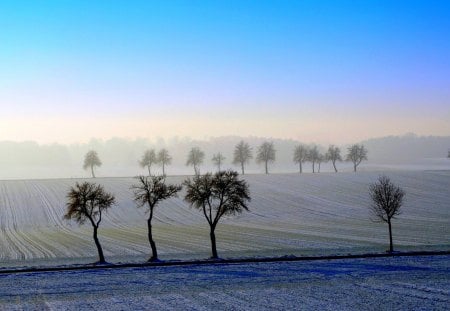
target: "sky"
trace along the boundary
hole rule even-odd
[[[229,135],[289,138],[306,142],[345,144],[369,138],[413,132],[422,135],[450,135],[450,1],[250,1],[221,1],[177,0],[169,1],[11,0],[0,2],[0,140],[71,143],[88,141],[93,137],[105,139],[116,137],[134,138],[143,137],[152,139],[189,136],[198,139]]]

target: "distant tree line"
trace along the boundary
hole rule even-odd
[[[343,161],[340,148],[334,145],[330,145],[326,153],[321,153],[317,145],[309,146],[300,143],[293,149],[293,162],[298,165],[299,173],[303,173],[303,165],[306,161],[311,163],[313,173],[320,172],[322,163],[331,162],[335,172],[338,172],[337,163]],[[148,169],[148,175],[152,176],[152,165],[158,165],[162,167],[162,176],[166,175],[165,169],[167,165],[171,165],[172,159],[167,149],[161,149],[158,153],[153,149],[147,149],[138,162],[141,167]],[[269,166],[276,161],[276,151],[273,142],[267,141],[257,147],[255,158],[257,163],[263,165],[265,174],[269,174]],[[253,149],[245,141],[240,141],[234,148],[232,164],[239,166],[242,174],[245,175],[245,168],[253,157]],[[347,148],[347,152],[345,156],[345,160],[353,163],[353,168],[355,173],[362,161],[367,160],[368,151],[363,144],[354,144]],[[186,166],[192,166],[194,170],[194,175],[200,175],[200,168],[205,159],[205,153],[198,147],[192,147],[187,156]],[[95,179],[94,167],[101,166],[101,162],[96,151],[92,150],[86,154],[83,169],[90,169],[92,175]],[[220,172],[226,159],[221,152],[214,154],[211,160],[213,164]]]

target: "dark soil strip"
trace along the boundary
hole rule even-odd
[[[74,266],[60,266],[38,267],[10,269],[0,269],[0,274],[7,274],[62,271],[85,270],[119,269],[124,268],[157,267],[176,266],[199,265],[237,264],[248,263],[286,262],[299,261],[331,260],[348,259],[374,258],[391,257],[425,256],[450,255],[450,251],[419,251],[415,252],[376,253],[350,255],[314,256],[301,256],[303,257],[292,256],[252,258],[223,259],[211,260],[213,259],[200,260],[178,261],[164,261],[140,263],[102,264],[72,265]]]

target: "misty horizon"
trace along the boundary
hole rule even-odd
[[[276,161],[271,165],[271,171],[275,173],[294,173],[298,170],[293,160],[294,147],[301,143],[295,140],[257,137],[224,136],[200,140],[185,137],[166,140],[161,138],[152,141],[145,138],[134,139],[112,138],[107,140],[93,139],[86,143],[72,144],[40,144],[31,141],[25,142],[12,142],[0,141],[0,179],[84,177],[89,177],[89,171],[82,169],[83,160],[86,153],[90,150],[97,151],[103,165],[97,169],[100,177],[105,176],[134,176],[147,173],[146,169],[139,166],[139,161],[146,150],[153,148],[157,151],[163,148],[167,148],[174,162],[166,168],[168,175],[189,175],[193,173],[192,167],[186,165],[186,161],[189,150],[194,147],[200,148],[205,154],[205,158],[200,168],[201,173],[217,170],[212,161],[213,155],[220,151],[225,157],[223,168],[239,170],[239,166],[232,164],[234,148],[238,142],[242,140],[249,143],[254,155],[259,145],[265,141],[273,141],[276,152]],[[445,159],[450,141],[450,137],[419,136],[409,133],[402,136],[390,136],[379,138],[373,138],[353,143],[363,143],[368,150],[368,161],[364,161],[361,166],[362,170],[374,170],[405,167],[420,169],[446,169],[450,168],[450,162]],[[247,173],[263,173],[263,168],[252,159],[248,165]],[[351,163],[339,162],[338,167],[340,171],[351,171]],[[328,145],[309,143],[305,143],[309,147],[316,145],[322,154],[326,152]],[[330,162],[322,164],[322,172],[334,172]],[[343,159],[347,151],[348,145],[334,144],[340,147]],[[161,169],[157,164],[153,168],[154,173],[159,174]],[[305,163],[305,173],[311,170],[310,163]]]

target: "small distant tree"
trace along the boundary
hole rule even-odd
[[[389,177],[385,176],[380,176],[377,183],[371,184],[369,188],[369,192],[372,200],[371,210],[377,221],[385,222],[388,224],[390,245],[389,252],[393,252],[392,228],[391,223],[394,218],[401,213],[400,209],[403,203],[403,199],[406,193],[400,187],[392,183]]]
[[[308,158],[308,147],[304,145],[299,145],[295,147],[294,152],[293,161],[299,165],[299,173],[302,173],[302,165]]]
[[[273,145],[273,142],[264,142],[258,147],[256,161],[258,163],[264,163],[265,165],[265,173],[268,174],[268,163],[271,163],[275,161],[275,156],[276,152]]]
[[[338,172],[336,165],[337,160],[338,161],[342,161],[340,148],[336,147],[338,146],[330,145],[327,152],[325,156],[327,161],[331,161],[333,165],[335,172]]]
[[[180,191],[182,187],[178,185],[167,185],[163,176],[148,176],[150,177],[139,176],[137,178],[139,182],[138,184],[131,187],[134,193],[134,200],[139,208],[147,205],[149,216],[147,220],[148,234],[148,238],[152,251],[152,255],[149,261],[157,261],[158,259],[156,244],[155,243],[152,236],[152,220],[154,212],[154,208],[162,201],[172,197],[176,196],[178,191]]]
[[[184,183],[186,190],[185,200],[194,207],[202,211],[210,227],[210,235],[212,251],[212,258],[217,260],[218,256],[216,244],[215,230],[222,216],[227,215],[233,215],[241,213],[248,208],[247,204],[250,200],[248,183],[238,178],[238,173],[234,171],[219,171],[213,175],[209,173],[202,176],[196,175],[193,180],[187,179]]]
[[[163,148],[158,152],[157,161],[162,167],[162,175],[165,176],[166,176],[165,171],[165,166],[171,164],[172,158],[169,154],[168,150]]]
[[[80,224],[84,224],[88,220],[93,227],[93,237],[98,253],[99,259],[98,263],[106,263],[102,248],[98,238],[98,229],[102,219],[102,213],[107,211],[111,206],[115,204],[115,198],[113,194],[106,192],[102,186],[94,183],[85,182],[80,184],[76,183],[75,187],[71,188],[67,196],[67,211],[64,217],[69,220],[73,219]]]
[[[219,152],[220,153],[215,154],[212,159],[212,162],[218,167],[218,171],[221,171],[221,166],[223,162],[226,158]]]
[[[308,161],[312,163],[312,172],[315,173],[315,163],[318,162],[320,154],[317,146],[314,146],[309,149],[307,157]]]
[[[187,166],[191,166],[192,165],[194,169],[195,175],[199,175],[200,174],[199,165],[203,163],[204,157],[204,152],[199,149],[198,147],[195,147],[190,150],[186,164]]]
[[[102,163],[99,158],[97,152],[93,150],[90,150],[85,156],[83,168],[86,170],[86,169],[90,168],[91,172],[93,178],[95,178],[94,167],[96,166],[100,167],[102,164]]]
[[[346,160],[349,161],[353,162],[354,168],[354,172],[356,172],[357,168],[357,167],[363,160],[367,160],[367,154],[368,152],[364,145],[354,144],[348,148],[348,152],[347,155]]]
[[[241,141],[235,146],[233,164],[240,164],[241,166],[241,171],[243,175],[245,174],[244,167],[253,157],[252,153],[252,149],[250,148],[249,144],[244,142],[245,141]]]
[[[318,173],[320,173],[321,168],[321,164],[324,162],[326,162],[326,159],[325,154],[324,156],[321,152],[320,154],[319,152],[317,160],[318,168]]]
[[[140,159],[139,163],[142,168],[147,167],[149,176],[151,176],[151,166],[159,161],[156,160],[158,160],[154,149],[149,149],[151,150],[146,150],[143,155],[141,161]]]

